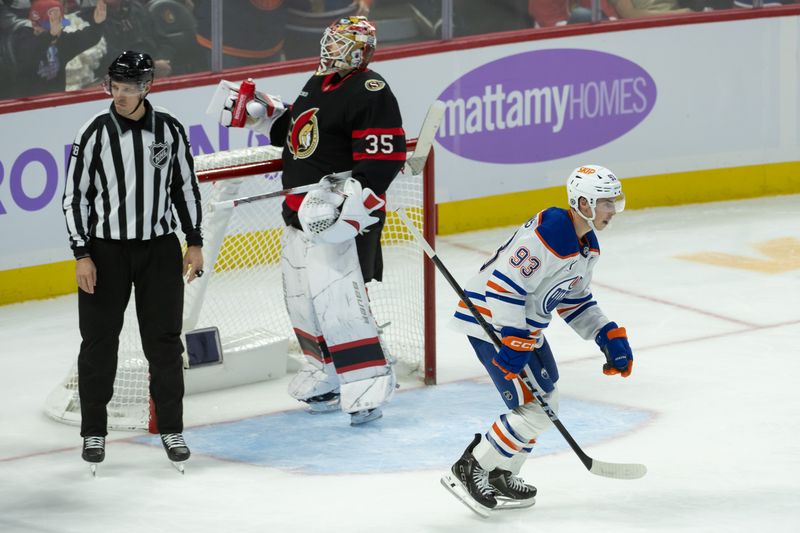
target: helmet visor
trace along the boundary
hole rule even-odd
[[[606,212],[620,213],[625,210],[626,200],[624,193],[620,192],[619,194],[613,197],[599,198],[596,200],[595,205],[596,210]]]
[[[148,82],[144,81],[134,82],[123,82],[112,80],[110,76],[106,75],[103,82],[103,88],[106,94],[110,96],[120,95],[123,96],[140,96],[145,94]]]

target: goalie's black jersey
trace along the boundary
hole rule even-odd
[[[382,196],[406,161],[406,141],[398,104],[388,85],[380,75],[369,70],[351,72],[343,77],[337,74],[310,77],[289,111],[273,125],[270,134],[272,145],[283,145],[283,187],[288,188],[315,183],[328,174],[352,170],[353,177]],[[284,210],[298,211],[302,197],[290,196],[286,198]]]

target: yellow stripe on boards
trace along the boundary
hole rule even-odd
[[[763,255],[769,258],[764,259],[714,252],[699,253],[676,256],[675,258],[716,266],[746,270],[765,273],[782,273],[800,269],[800,239],[788,237],[757,243],[754,247]]]
[[[43,299],[63,295],[77,291],[77,282],[75,276],[75,260],[70,260],[61,262],[9,270],[0,271],[0,305],[4,305],[34,299]]]
[[[800,194],[800,162],[789,162],[636,177],[622,179],[623,189],[626,196],[628,209],[701,203],[785,194]],[[439,234],[444,235],[501,226],[521,224],[546,207],[567,207],[566,185],[548,188],[438,204]],[[608,162],[609,167],[613,168],[613,162]]]

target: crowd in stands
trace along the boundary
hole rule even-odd
[[[105,66],[124,50],[133,49],[149,53],[154,58],[157,78],[211,70],[212,0],[0,0],[0,74],[5,81],[0,88],[0,98],[19,98],[98,85],[102,80]],[[383,45],[442,38],[442,0],[227,0],[223,2],[223,68],[262,64],[317,55],[319,38],[324,28],[334,19],[351,14],[369,15],[377,22]],[[453,0],[453,36],[592,22],[592,0]],[[609,20],[753,6],[753,0],[600,0],[600,18]],[[796,3],[800,0],[763,0],[763,6]]]

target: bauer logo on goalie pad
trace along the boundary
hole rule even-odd
[[[160,169],[164,169],[169,161],[170,149],[168,143],[158,143],[154,142],[149,146],[150,154],[150,161],[153,166]]]

